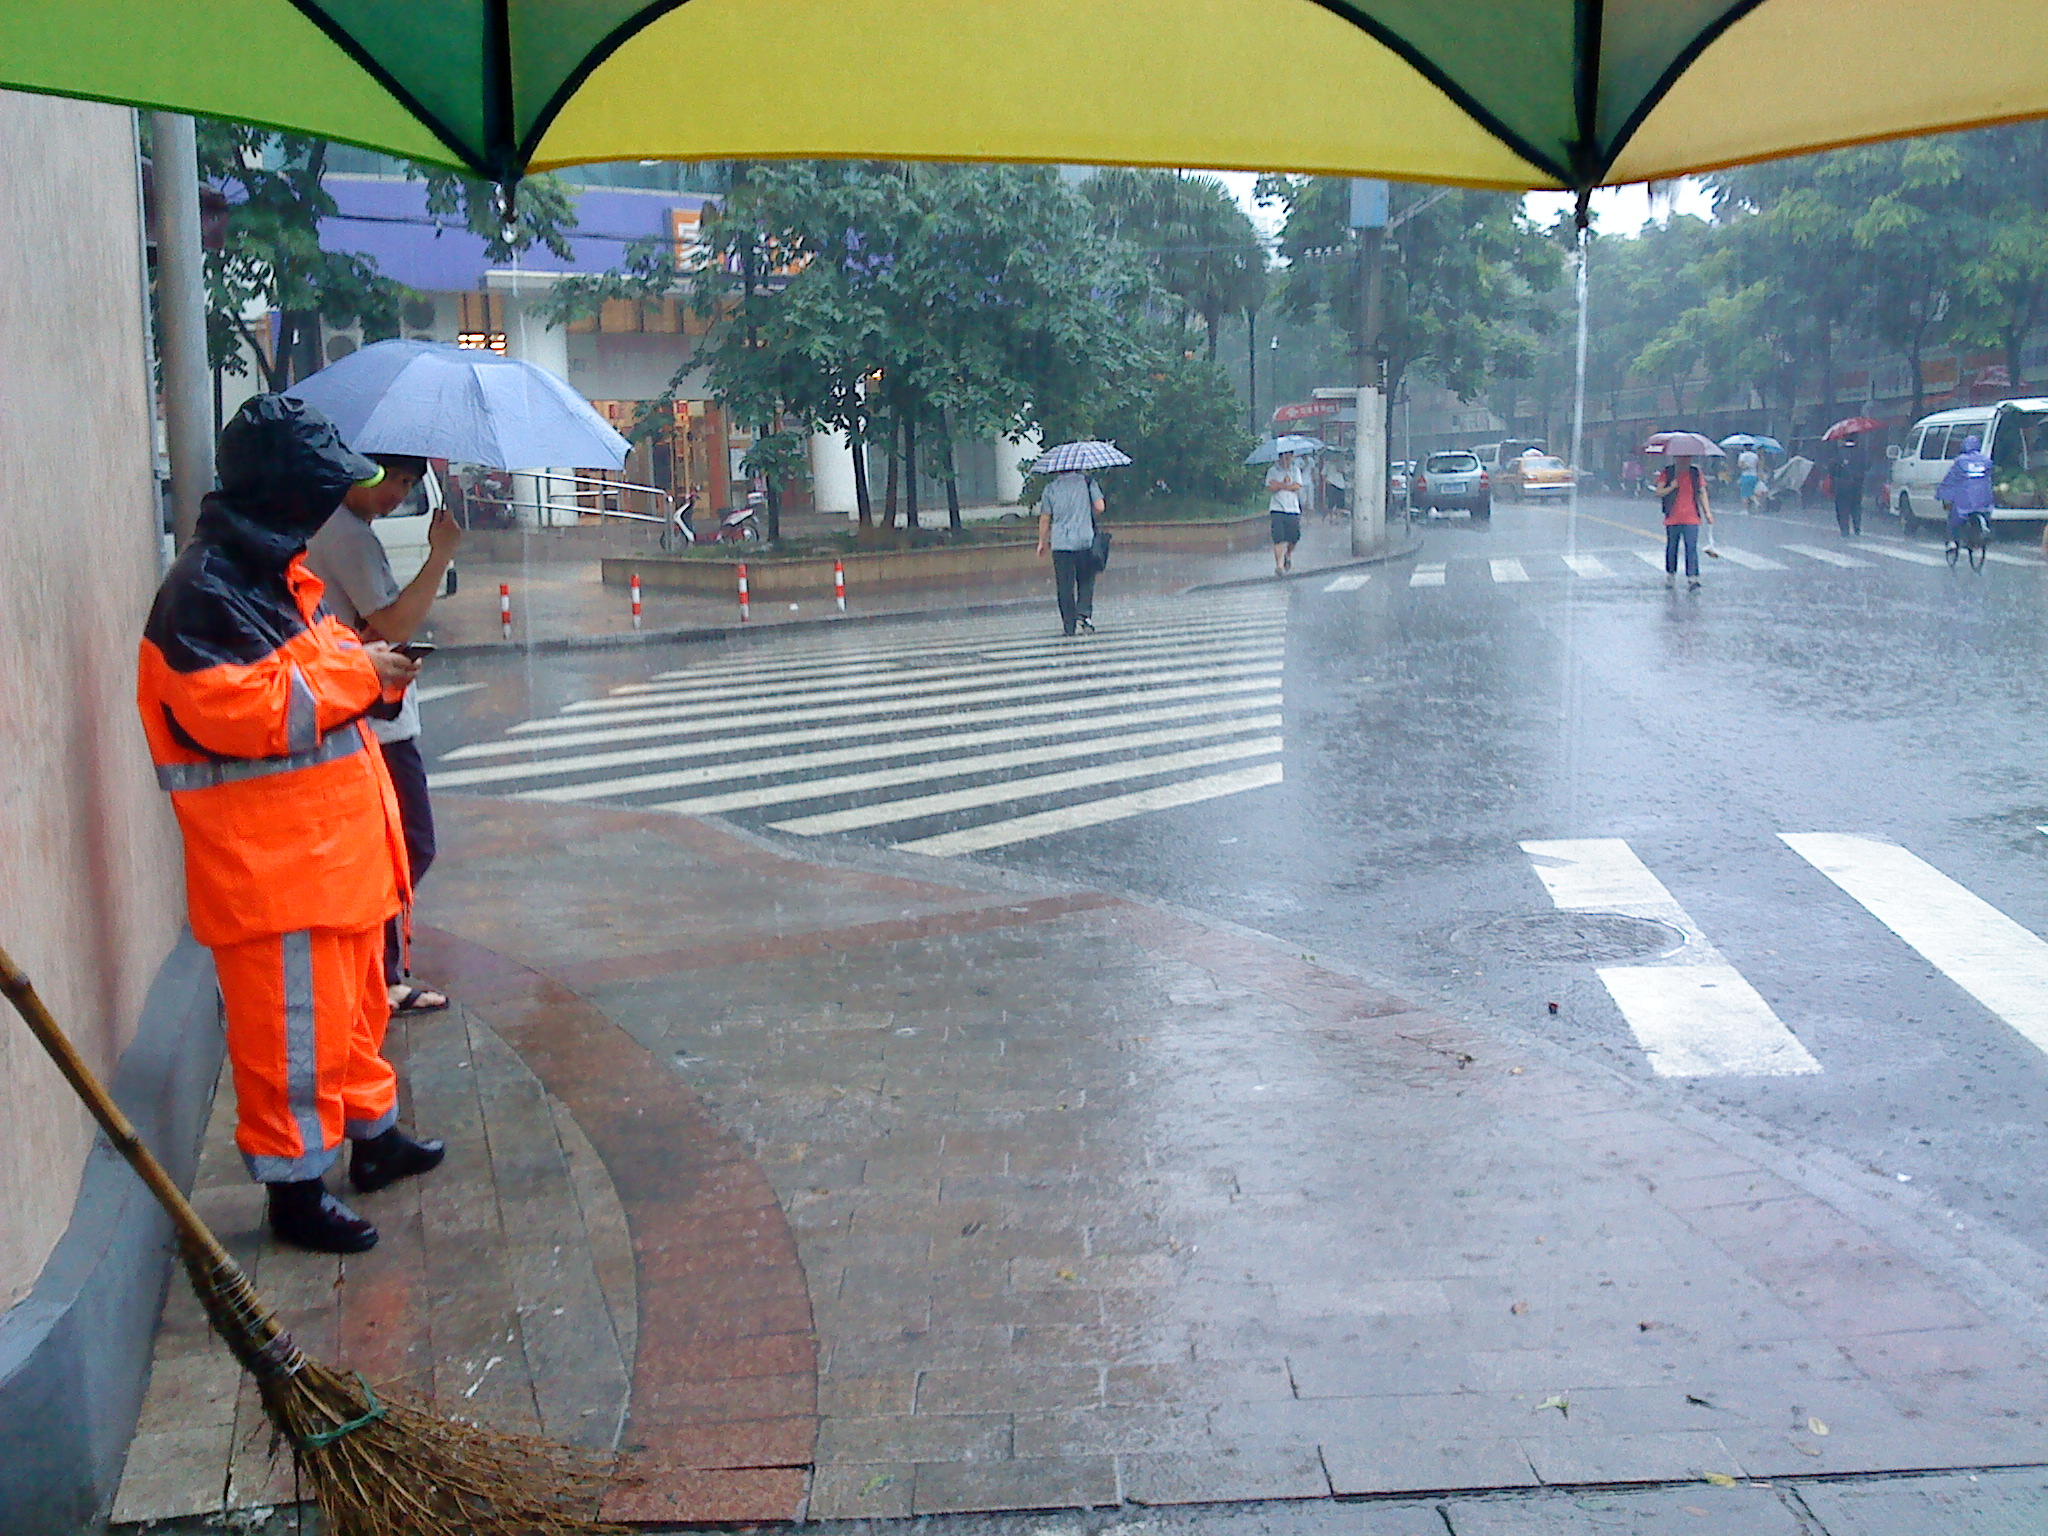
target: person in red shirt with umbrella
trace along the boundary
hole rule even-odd
[[[1689,591],[1700,589],[1699,538],[1701,523],[1713,523],[1705,478],[1695,460],[1703,456],[1726,457],[1719,445],[1700,434],[1685,432],[1659,433],[1646,444],[1646,452],[1668,456],[1671,462],[1657,474],[1652,486],[1661,499],[1666,537],[1665,566],[1667,588],[1675,585],[1679,553],[1683,548]]]

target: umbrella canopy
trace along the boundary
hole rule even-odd
[[[1325,446],[1320,440],[1302,435],[1284,435],[1264,442],[1253,449],[1244,462],[1249,465],[1275,462],[1281,453],[1310,454],[1322,451]]]
[[[358,452],[406,454],[468,462],[504,470],[535,470],[553,467],[621,469],[630,445],[580,394],[542,367],[487,351],[409,340],[390,340],[365,346],[292,387],[286,393],[319,409]]]
[[[1031,467],[1033,473],[1050,474],[1072,471],[1083,471],[1128,465],[1133,461],[1109,442],[1087,440],[1060,444],[1043,454]]]
[[[1837,441],[1845,437],[1880,430],[1882,424],[1871,417],[1858,415],[1846,418],[1831,425],[1822,436],[1824,441]]]
[[[1351,0],[1342,6],[1285,0],[1025,0],[933,6],[929,0],[724,0],[686,5],[627,0],[446,0],[410,5],[331,0],[0,0],[0,86],[229,117],[348,141],[510,183],[527,171],[594,161],[805,156],[1232,166],[1519,188],[1630,182],[1864,140],[2048,115],[2048,64],[2038,0],[1975,0],[1952,16],[1970,37],[1968,68],[1929,67],[1927,0]],[[1313,59],[1282,91],[1246,91],[1248,60]],[[1087,112],[1045,83],[1079,66],[1090,79]],[[757,61],[775,59],[775,109],[763,110]]]
[[[1667,431],[1655,434],[1647,441],[1643,451],[1650,454],[1677,457],[1725,457],[1722,447],[1703,434],[1686,431]]]
[[[1782,444],[1772,436],[1737,433],[1719,440],[1723,449],[1750,449],[1782,455],[1785,451]]]

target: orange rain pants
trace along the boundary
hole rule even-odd
[[[213,947],[227,1021],[227,1040],[238,1104],[237,1144],[253,1178],[267,1183],[318,1178],[335,1162],[343,1138],[364,1139],[379,1134],[396,1122],[396,1074],[381,1054],[390,1010],[384,975],[384,929],[380,925],[350,930],[311,929]]]

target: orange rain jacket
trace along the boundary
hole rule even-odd
[[[362,722],[384,700],[381,682],[355,634],[321,608],[322,584],[302,563],[303,545],[356,481],[374,476],[378,466],[346,449],[324,418],[298,402],[267,395],[252,398],[222,434],[219,450],[220,489],[206,499],[195,539],[175,562],[158,592],[139,651],[138,705],[160,784],[170,792],[184,838],[189,917],[195,938],[211,947],[314,928],[351,929],[379,926],[410,896],[407,862],[397,804],[377,745]]]

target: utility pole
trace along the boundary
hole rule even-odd
[[[1351,183],[1350,224],[1357,234],[1359,323],[1351,519],[1352,554],[1366,557],[1383,553],[1386,540],[1386,405],[1383,387],[1381,350],[1384,235],[1388,221],[1388,191],[1386,181],[1355,178]]]
[[[195,125],[187,115],[160,112],[151,114],[153,211],[157,256],[156,279],[162,396],[170,460],[175,544],[181,551],[194,535],[202,498],[214,488],[211,382],[207,354],[205,287]]]

